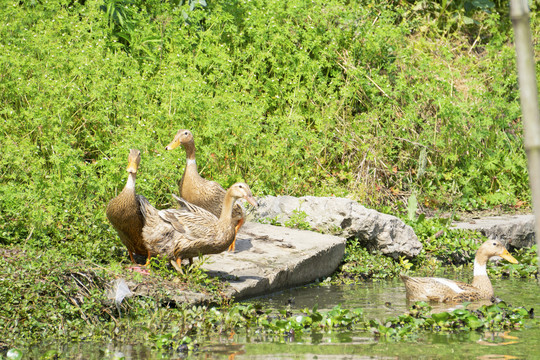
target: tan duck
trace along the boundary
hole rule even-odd
[[[235,229],[236,223],[232,215],[234,202],[241,197],[254,206],[258,206],[248,185],[244,183],[236,183],[229,188],[225,195],[222,211],[219,218],[205,209],[189,203],[180,198],[176,198],[182,206],[178,209],[157,210],[143,197],[141,197],[141,210],[146,222],[142,232],[145,243],[153,254],[158,254],[176,262],[180,266],[182,259],[208,254],[215,254],[225,251],[235,239],[236,233]]]
[[[480,300],[489,299],[494,295],[492,286],[486,270],[486,265],[489,259],[495,257],[501,257],[512,263],[518,262],[506,249],[501,243],[495,240],[488,240],[481,245],[476,254],[474,264],[474,276],[472,284],[465,283],[442,278],[428,277],[412,277],[401,275],[401,278],[405,285],[407,299],[418,301],[453,302],[475,301]]]
[[[195,158],[195,147],[193,135],[188,129],[180,129],[177,133],[172,142],[166,146],[166,150],[172,150],[182,145],[186,152],[186,166],[179,184],[180,197],[192,204],[200,207],[219,217],[222,212],[222,208],[226,192],[221,185],[216,182],[207,180],[199,175]],[[244,213],[240,204],[234,204],[232,216],[235,223],[235,232],[236,234],[245,221]],[[228,251],[234,251],[235,247],[235,239],[233,239]]]
[[[128,158],[128,164],[127,168],[128,174],[128,179],[121,193],[109,202],[106,211],[107,217],[117,232],[122,242],[126,247],[132,262],[136,263],[132,254],[147,255],[149,260],[150,255],[148,250],[144,243],[142,236],[142,232],[144,224],[144,218],[140,210],[140,199],[142,196],[136,194],[135,188],[136,176],[141,159],[140,151],[136,149],[131,149]]]

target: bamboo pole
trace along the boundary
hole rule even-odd
[[[524,130],[524,145],[528,159],[529,179],[530,183],[535,223],[535,235],[537,246],[538,265],[540,271],[540,117],[538,101],[538,91],[535,72],[535,62],[530,23],[528,0],[510,0],[510,15],[513,25],[514,30],[518,77],[519,81],[520,97]]]

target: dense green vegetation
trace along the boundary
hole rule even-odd
[[[58,246],[72,254],[102,262],[117,258],[121,247],[103,216],[107,201],[124,185],[126,156],[130,147],[141,148],[143,156],[137,189],[156,205],[166,206],[184,167],[183,151],[164,152],[164,147],[179,128],[190,128],[195,134],[201,173],[227,186],[243,178],[257,194],[348,195],[367,205],[398,212],[412,192],[416,194],[420,207],[469,209],[501,205],[522,206],[529,204],[525,155],[523,150],[510,21],[504,12],[475,10],[473,24],[468,24],[464,7],[420,10],[418,3],[315,1],[246,1],[210,2],[205,6],[172,1],[48,1],[5,2],[1,14],[0,94],[3,150],[0,156],[0,242],[9,244],[23,242],[43,248]],[[538,24],[533,17],[533,32],[538,35]]]
[[[210,295],[211,303],[227,308],[231,304],[220,295],[224,284],[220,279],[210,277],[197,265],[186,269],[185,274],[179,274],[173,269],[165,266],[166,262],[153,258],[152,275],[143,275],[125,270],[125,264],[113,263],[103,267],[89,260],[80,260],[76,256],[60,255],[56,249],[50,250],[29,249],[22,251],[15,246],[0,250],[0,267],[4,276],[0,281],[0,297],[3,305],[0,309],[0,318],[7,320],[6,325],[0,329],[1,341],[7,344],[37,341],[45,336],[77,340],[98,340],[103,337],[121,338],[130,329],[148,328],[148,334],[140,335],[142,342],[147,335],[167,334],[171,331],[170,324],[175,324],[185,316],[185,311],[191,316],[182,321],[195,324],[175,331],[176,341],[186,335],[202,335],[196,331],[198,322],[211,324],[224,321],[226,327],[251,327],[249,319],[240,320],[204,318],[198,313],[192,314],[189,306],[181,306],[179,311],[170,296],[179,288],[200,291]],[[379,254],[373,254],[361,248],[353,240],[349,244],[343,266],[331,279],[330,283],[353,283],[365,280],[391,278],[402,272],[410,271],[431,276],[450,271],[472,273],[472,266],[475,250],[485,239],[479,234],[447,229],[439,221],[428,221],[430,225],[424,224],[433,234],[443,230],[444,234],[437,237],[429,236],[427,230],[418,232],[425,248],[417,259],[395,261]],[[537,272],[535,247],[514,253],[520,264],[503,263],[488,268],[491,277],[535,277]],[[120,277],[149,288],[152,296],[140,296],[128,299],[118,308],[111,293],[115,279]],[[403,338],[420,329],[408,327],[402,333]],[[279,331],[281,325],[269,325],[273,331]]]
[[[128,149],[135,147],[142,151],[141,168],[137,178],[138,191],[158,207],[170,206],[170,192],[175,192],[185,163],[183,150],[163,150],[179,128],[190,128],[195,135],[200,173],[226,187],[239,180],[247,181],[256,196],[271,194],[348,196],[366,205],[397,214],[406,214],[407,199],[414,194],[420,210],[473,210],[499,206],[510,209],[530,206],[510,21],[503,1],[455,1],[443,6],[433,1],[354,1],[248,0],[242,1],[40,0],[32,1],[4,1],[0,6],[0,241],[0,269],[0,321],[11,320],[1,331],[0,347],[22,341],[35,341],[44,335],[78,339],[122,333],[132,326],[147,326],[153,334],[172,332],[159,326],[155,317],[166,323],[177,313],[163,311],[157,298],[139,298],[122,305],[132,322],[120,320],[114,304],[106,298],[102,288],[124,270],[125,250],[104,216],[105,205],[125,184]],[[337,280],[392,276],[406,269],[428,272],[441,261],[458,267],[469,262],[479,241],[478,234],[456,234],[445,228],[444,236],[433,236],[445,226],[427,220],[412,223],[427,249],[418,259],[395,261],[370,253],[350,243],[347,260]],[[196,268],[180,279],[175,279],[157,262],[156,276],[191,286],[203,286],[219,300],[220,285]],[[534,253],[523,251],[521,264],[490,270],[508,276],[535,276]],[[532,12],[533,39],[540,36],[536,11]],[[141,316],[154,311],[155,319]],[[185,336],[189,328],[173,334]]]

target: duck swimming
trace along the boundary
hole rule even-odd
[[[496,257],[501,257],[512,263],[519,263],[506,249],[498,240],[488,240],[481,245],[476,254],[474,262],[474,277],[471,284],[443,278],[429,277],[411,277],[404,275],[400,275],[406,287],[406,296],[408,300],[423,301],[446,302],[455,302],[474,301],[486,299],[490,299],[494,293],[492,285],[486,270],[486,265],[489,259]]]

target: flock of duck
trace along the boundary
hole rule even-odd
[[[152,206],[145,197],[136,193],[135,186],[136,176],[141,159],[140,150],[130,149],[127,168],[128,179],[121,193],[109,202],[106,212],[107,217],[117,232],[122,242],[126,247],[132,262],[136,264],[133,254],[146,255],[148,264],[151,257],[158,255],[169,259],[176,268],[181,271],[181,259],[189,259],[190,263],[195,256],[220,253],[228,249],[234,251],[236,234],[244,222],[245,217],[242,207],[235,203],[237,199],[243,198],[254,206],[258,205],[248,185],[244,183],[235,183],[226,191],[216,182],[206,180],[199,175],[196,164],[194,139],[191,131],[183,129],[178,132],[173,140],[165,149],[172,150],[181,145],[185,148],[187,160],[185,170],[179,184],[180,197],[175,197],[178,202],[178,208],[159,210]]]
[[[254,206],[258,205],[248,185],[240,182],[233,185],[226,191],[217,183],[203,178],[198,173],[195,157],[195,145],[193,135],[189,130],[183,129],[178,131],[172,142],[165,149],[172,150],[181,145],[186,150],[186,167],[179,184],[180,196],[174,196],[178,204],[178,208],[159,210],[152,206],[145,197],[136,193],[135,186],[136,176],[141,159],[140,150],[130,149],[127,168],[128,179],[121,193],[110,201],[107,207],[106,214],[127,249],[132,262],[136,264],[133,254],[146,255],[148,264],[151,257],[158,255],[166,258],[181,272],[181,259],[188,259],[191,264],[193,257],[209,254],[216,254],[227,250],[234,251],[237,232],[245,221],[244,210],[235,200],[242,198]],[[518,263],[501,243],[495,240],[488,240],[480,246],[475,257],[473,282],[469,284],[448,279],[432,277],[412,277],[400,275],[405,286],[407,299],[412,300],[443,302],[458,302],[490,299],[493,295],[493,289],[486,270],[486,265],[490,258],[501,257],[512,263]]]

